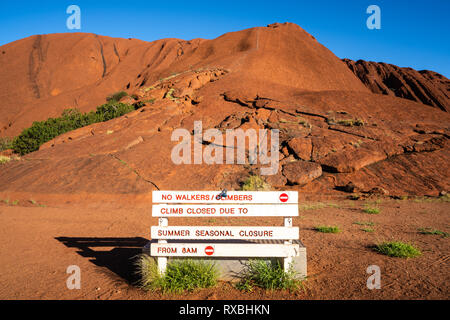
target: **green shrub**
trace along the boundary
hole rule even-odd
[[[136,109],[133,105],[125,104],[114,101],[111,101],[98,107],[97,110],[87,113],[81,113],[76,109],[65,109],[60,118],[51,118],[47,120],[39,122],[34,122],[31,127],[24,129],[20,135],[14,139],[12,146],[15,152],[23,155],[38,150],[41,145],[64,133],[95,123],[107,121],[121,116]]]
[[[340,231],[339,227],[335,226],[318,226],[313,229],[319,232],[326,233],[339,233]]]
[[[380,209],[375,207],[367,207],[363,209],[364,212],[370,214],[378,214],[380,213]]]
[[[139,287],[148,290],[160,290],[164,292],[173,292],[180,293],[184,291],[192,291],[197,288],[208,288],[216,285],[218,277],[218,270],[214,264],[202,260],[197,261],[189,259],[178,260],[168,263],[165,274],[160,275],[155,259],[146,255],[140,255],[137,261],[138,273],[140,277]]]
[[[250,260],[246,265],[241,275],[241,280],[236,284],[236,288],[243,291],[252,291],[255,286],[260,288],[272,290],[279,289],[286,289],[295,291],[299,289],[301,285],[301,281],[296,278],[296,274],[292,267],[286,273],[278,260],[276,262],[261,260]]]
[[[12,160],[11,159],[10,157],[0,155],[0,165],[8,162]]]
[[[121,92],[117,92],[108,96],[106,99],[107,102],[113,102],[113,101],[117,102],[121,100],[124,97],[128,96],[128,93],[124,91],[119,91]]]
[[[391,241],[393,242],[384,242],[375,246],[374,250],[380,253],[393,257],[410,258],[420,256],[421,252],[413,246],[407,243],[399,242]]]
[[[270,186],[269,184],[265,182],[263,178],[257,175],[251,175],[243,182],[242,189],[244,191],[266,191],[270,190]]]

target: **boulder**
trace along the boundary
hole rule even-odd
[[[386,153],[381,150],[371,150],[364,148],[348,148],[340,152],[331,154],[319,160],[319,162],[323,167],[325,171],[337,173],[348,173],[356,171],[371,164],[375,163],[379,161],[385,160],[387,157]]]
[[[303,160],[307,161],[311,160],[312,144],[311,139],[307,138],[292,138],[288,143],[289,148],[294,152],[297,157]]]
[[[305,185],[322,175],[322,169],[320,165],[316,163],[304,161],[297,161],[293,162],[289,162],[283,166],[283,175],[287,178],[288,182],[293,184],[300,185]]]

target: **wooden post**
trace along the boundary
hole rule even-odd
[[[293,261],[292,256],[290,256],[283,259],[283,267],[285,272],[289,272],[288,271]],[[285,217],[284,220],[284,226],[287,227],[292,227],[292,217]],[[287,244],[292,244],[292,240],[288,240],[283,243]]]
[[[157,260],[158,269],[160,273],[160,274],[164,274],[166,270],[167,264],[167,257],[158,257]],[[158,221],[158,223],[160,227],[164,227],[168,226],[168,218],[159,218]],[[158,240],[158,243],[167,243],[167,240]]]

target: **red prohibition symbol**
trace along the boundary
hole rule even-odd
[[[285,202],[288,201],[288,195],[286,193],[282,193],[279,198],[281,202]]]
[[[207,246],[205,249],[205,254],[209,256],[213,254],[214,252],[214,248],[211,246]]]

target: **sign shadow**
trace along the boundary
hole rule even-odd
[[[138,255],[142,253],[142,248],[147,244],[149,240],[141,237],[126,237],[122,238],[116,237],[112,238],[102,237],[55,237],[55,239],[69,248],[78,248],[77,253],[83,257],[90,258],[89,261],[101,268],[105,268],[131,285],[135,285],[139,279],[135,271],[134,262],[134,258]]]

